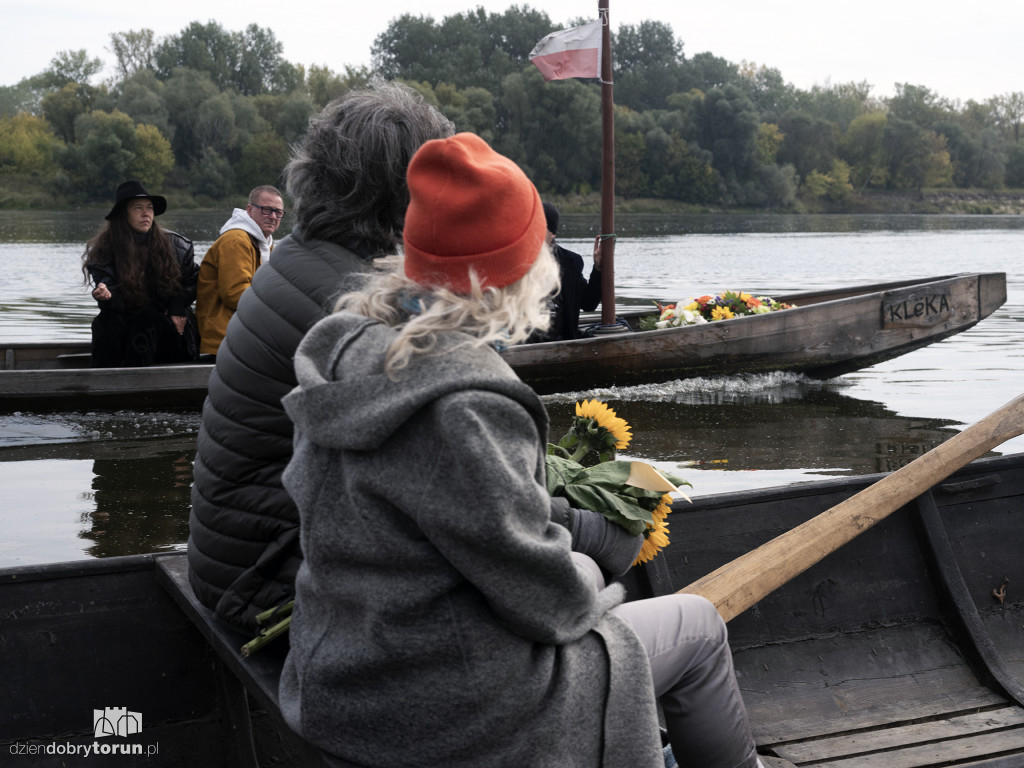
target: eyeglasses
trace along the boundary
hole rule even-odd
[[[285,210],[272,207],[255,205],[250,203],[253,207],[257,209],[265,216],[275,216],[278,218],[283,218],[287,214]]]

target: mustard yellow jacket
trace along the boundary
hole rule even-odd
[[[260,250],[250,234],[240,229],[231,229],[220,236],[206,253],[199,269],[196,312],[201,340],[200,354],[216,354],[225,335],[229,321],[236,310],[241,296],[250,285],[256,270],[260,264]]]

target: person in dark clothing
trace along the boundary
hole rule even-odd
[[[199,343],[196,319],[191,306],[195,300],[198,271],[192,241],[176,233],[161,229],[154,219],[167,210],[165,197],[148,194],[139,181],[129,180],[117,187],[115,205],[106,216],[107,225],[86,244],[82,267],[86,283],[95,285],[92,294],[101,309],[92,324],[92,363],[95,367],[147,366],[153,364],[184,362],[197,359]]]
[[[595,251],[595,263],[588,280],[583,277],[583,260],[581,256],[558,245],[556,239],[559,222],[559,212],[555,206],[545,202],[543,206],[547,225],[547,242],[559,265],[561,280],[561,289],[552,301],[552,325],[544,337],[544,341],[574,339],[579,337],[579,311],[593,311],[600,305],[602,297],[600,262],[599,252]]]
[[[297,220],[292,232],[275,247],[273,257],[255,272],[250,288],[244,292],[218,351],[203,412],[195,462],[188,553],[190,581],[198,600],[222,619],[247,631],[255,630],[255,616],[290,599],[301,559],[298,513],[280,478],[293,450],[293,427],[280,401],[297,384],[292,357],[306,331],[330,312],[345,280],[375,272],[374,259],[396,253],[409,196],[405,179],[407,163],[423,142],[452,134],[452,123],[407,86],[375,80],[368,88],[355,90],[328,104],[312,122],[283,174]]]

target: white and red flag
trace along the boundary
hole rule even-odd
[[[602,24],[599,20],[577,27],[551,33],[539,41],[529,55],[529,59],[539,70],[546,81],[578,77],[585,78],[599,78],[601,69],[601,46]]]

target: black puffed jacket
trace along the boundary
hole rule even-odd
[[[255,628],[255,615],[292,598],[295,576],[301,561],[298,511],[282,484],[281,476],[292,454],[293,426],[280,401],[297,385],[293,364],[294,351],[307,331],[331,311],[337,298],[357,275],[373,271],[372,261],[332,243],[305,239],[295,230],[276,246],[271,260],[256,271],[251,287],[243,294],[217,355],[204,407],[195,463],[188,554],[191,584],[199,600],[220,617],[245,629]]]

